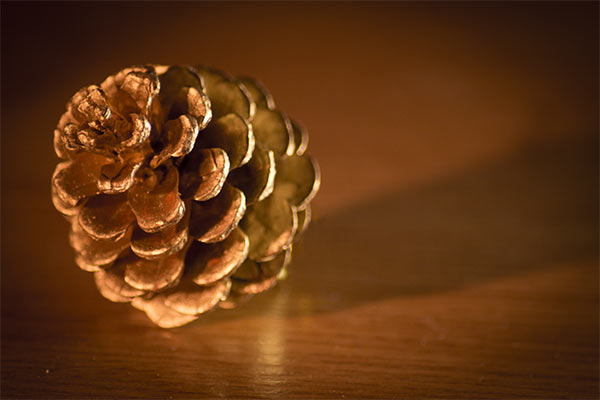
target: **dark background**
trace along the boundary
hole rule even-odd
[[[60,3],[2,2],[2,398],[163,398],[196,397],[254,398],[493,397],[598,398],[598,2],[368,3]],[[168,331],[155,328],[138,310],[106,301],[97,294],[90,275],[77,269],[67,241],[68,226],[50,204],[50,177],[58,160],[52,150],[52,132],[70,96],[82,86],[98,82],[125,66],[142,63],[208,64],[233,73],[257,77],[270,89],[279,107],[309,128],[309,152],[319,160],[323,175],[322,189],[314,201],[314,224],[296,253],[288,281],[236,311],[212,313],[189,327]]]

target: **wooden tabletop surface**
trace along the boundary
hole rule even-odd
[[[219,3],[67,3],[2,3],[2,398],[599,398],[598,149],[598,3]],[[207,63],[231,72],[256,76],[270,88],[279,107],[309,127],[309,152],[319,160],[323,175],[322,188],[314,202],[314,222],[296,252],[287,281],[234,311],[216,310],[190,326],[171,330],[156,328],[140,311],[104,300],[95,290],[91,275],[76,268],[67,240],[68,226],[50,204],[50,176],[58,160],[52,152],[52,130],[72,93],[132,63]]]

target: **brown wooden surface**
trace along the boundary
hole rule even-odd
[[[173,4],[22,4],[2,2],[2,398],[528,398],[598,398],[598,3],[435,3]],[[96,291],[90,275],[77,269],[67,242],[67,225],[50,204],[49,181],[57,158],[52,154],[51,133],[67,99],[81,86],[97,81],[124,66],[138,62],[205,63],[258,77],[270,88],[279,106],[310,128],[310,151],[321,162],[323,187],[314,203],[315,221],[295,255],[288,281],[237,310],[214,312],[189,327],[169,331],[154,327],[140,311],[104,300]]]

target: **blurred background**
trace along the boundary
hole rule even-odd
[[[309,2],[168,2],[2,2],[2,394],[3,398],[160,397],[325,397],[551,397],[598,398],[598,2],[387,2],[383,3]],[[234,312],[215,312],[190,327],[167,332],[153,327],[138,310],[105,301],[96,292],[90,275],[77,269],[67,241],[68,225],[52,207],[49,192],[51,175],[58,160],[52,149],[52,132],[69,98],[81,87],[95,83],[126,66],[139,63],[204,64],[260,79],[270,90],[278,107],[309,128],[309,151],[320,163],[323,181],[314,203],[314,223],[296,252],[288,280]]]

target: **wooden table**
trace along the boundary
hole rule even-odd
[[[598,3],[397,3],[175,4],[149,3],[22,4],[2,2],[2,398],[598,398]],[[262,78],[280,107],[310,128],[310,151],[320,162],[323,174],[322,189],[314,202],[315,222],[296,252],[288,280],[235,311],[215,311],[189,327],[170,330],[157,329],[136,309],[106,301],[96,291],[90,275],[77,269],[66,238],[67,226],[49,202],[50,177],[57,160],[52,151],[52,131],[67,99],[81,86],[97,81],[124,66],[141,62],[208,64]]]

